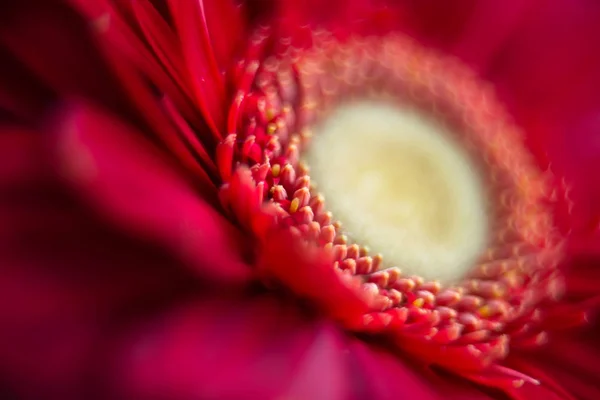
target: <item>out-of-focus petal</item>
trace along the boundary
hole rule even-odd
[[[529,385],[523,386],[521,394],[523,399],[538,397],[546,399],[563,399],[567,398],[576,399],[595,399],[600,398],[600,388],[598,384],[598,376],[600,376],[600,346],[597,341],[600,333],[600,324],[596,320],[592,325],[576,331],[567,331],[560,335],[554,335],[548,345],[533,352],[515,352],[509,357],[508,362],[512,367],[536,377],[542,384],[538,387]]]
[[[446,50],[452,48],[461,38],[464,28],[472,17],[474,10],[479,2],[472,0],[454,0],[441,2],[434,0],[402,0],[395,3],[404,10],[405,17],[401,24],[398,28],[417,38],[425,44],[441,48]]]
[[[491,65],[486,75],[498,88],[499,94],[508,105],[519,123],[524,126],[529,145],[542,164],[547,165],[560,177],[564,178],[572,202],[571,213],[563,217],[563,225],[570,224],[569,228],[586,235],[597,227],[600,216],[600,179],[589,171],[600,169],[600,95],[596,89],[600,84],[600,54],[591,49],[600,48],[600,26],[597,22],[600,17],[600,3],[563,0],[547,4],[531,14]]]
[[[352,380],[349,387],[356,399],[370,398],[374,392],[377,396],[372,398],[385,399],[401,398],[430,399],[438,399],[449,398],[459,400],[480,400],[491,399],[488,395],[462,379],[454,376],[442,375],[437,372],[429,370],[425,366],[413,364],[410,359],[404,359],[372,344],[368,344],[358,339],[353,339],[349,346],[348,364],[354,376],[362,378]]]
[[[600,13],[600,4],[593,2],[560,0],[548,4],[531,13],[499,54],[486,76],[498,85],[501,93],[520,119],[527,121],[545,116],[551,120],[561,120],[565,117],[573,117],[588,112],[591,104],[597,105],[598,97],[594,89],[599,78],[597,72],[600,56],[591,50],[600,46],[600,27],[597,23]]]
[[[485,71],[493,60],[498,52],[502,50],[507,42],[512,39],[522,25],[527,24],[531,13],[537,12],[538,0],[523,0],[508,2],[477,2],[457,39],[455,44],[449,46],[448,51],[457,56],[479,71]]]
[[[489,399],[486,395],[461,381],[454,383],[434,379],[439,385],[431,385],[429,379],[414,371],[407,361],[371,347],[360,340],[339,331],[335,325],[299,308],[284,298],[261,294],[233,295],[223,294],[216,296],[208,293],[195,303],[157,319],[133,332],[120,344],[121,349],[114,351],[117,367],[116,381],[136,398],[182,399],[205,398],[209,399],[226,398],[252,399],[257,398],[371,399],[413,398],[426,400],[448,398],[449,393],[457,399]]]
[[[192,399],[197,398],[215,399],[220,398],[276,398],[280,397],[305,398],[299,395],[311,395],[311,389],[321,389],[327,398],[344,399],[346,392],[346,375],[343,369],[343,337],[331,323],[321,321],[298,311],[293,303],[270,295],[246,296],[222,294],[207,296],[184,309],[175,311],[133,333],[123,345],[124,349],[115,351],[120,382],[136,398]],[[312,380],[308,386],[305,381],[308,375]]]
[[[2,383],[26,398],[74,398],[75,394],[81,398],[86,390],[93,390],[89,378],[102,358],[102,344],[116,326],[129,323],[138,316],[189,292],[194,282],[193,276],[164,251],[148,246],[147,242],[130,237],[112,229],[87,208],[81,206],[54,175],[42,133],[6,126],[0,129],[0,262],[2,272],[0,277],[0,372]]]
[[[45,109],[55,98],[54,94],[51,90],[40,83],[30,71],[29,71],[5,49],[0,46],[0,59],[3,61],[0,64],[0,118],[4,118],[6,123],[12,122],[13,123],[19,122],[26,123],[35,121],[43,114]]]
[[[406,22],[409,14],[402,5],[397,2],[386,0],[367,1],[359,0],[337,0],[325,4],[316,0],[293,1],[289,0],[271,2],[269,7],[275,10],[272,24],[274,25],[277,36],[284,38],[291,38],[294,46],[304,46],[310,44],[310,36],[311,30],[326,29],[341,38],[356,34],[376,34],[388,32]],[[250,1],[251,7],[260,8],[264,4],[259,1]]]
[[[185,258],[200,275],[234,280],[245,279],[249,276],[249,269],[242,259],[240,233],[218,213],[213,202],[209,202],[192,188],[163,155],[144,140],[142,135],[122,122],[98,110],[85,105],[75,105],[65,111],[57,127],[56,146],[57,161],[66,178],[89,201],[115,223],[135,234],[161,243]]]
[[[123,92],[112,77],[106,63],[99,55],[92,43],[89,28],[76,12],[62,2],[52,0],[48,1],[26,0],[22,1],[9,1],[0,5],[0,43],[19,61],[24,69],[30,72],[49,87],[60,94],[76,94],[94,99],[114,111],[125,107]],[[19,80],[12,83],[28,84]],[[15,76],[10,79],[19,79]]]

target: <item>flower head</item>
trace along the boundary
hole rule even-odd
[[[496,8],[463,1],[433,13],[414,4],[361,1],[343,2],[337,11],[318,4],[289,2],[72,1],[39,3],[32,14],[17,4],[6,13],[9,24],[0,34],[7,58],[2,88],[8,95],[1,105],[6,156],[6,215],[10,215],[9,246],[0,253],[10,267],[0,282],[8,296],[0,315],[9,326],[0,365],[10,389],[21,395],[79,397],[97,391],[105,397],[166,398],[269,398],[283,396],[306,398],[387,398],[407,393],[420,398],[436,398],[450,392],[462,396],[593,398],[597,346],[593,346],[591,313],[597,305],[598,210],[592,207],[600,187],[580,173],[597,164],[590,119],[599,100],[585,88],[599,76],[592,69],[579,80],[569,78],[582,70],[587,51],[567,53],[562,68],[534,39],[557,20],[552,7],[539,14],[533,1]],[[592,30],[595,7],[563,4],[555,10],[580,35]],[[546,99],[541,89],[562,72],[569,73]],[[552,61],[553,69],[531,63],[530,49]],[[575,144],[561,145],[566,127],[574,127]],[[529,71],[539,74],[539,87],[522,77]],[[583,37],[564,35],[565,45]],[[552,365],[554,356],[569,367]]]

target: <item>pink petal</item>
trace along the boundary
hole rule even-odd
[[[250,269],[241,261],[240,233],[227,222],[206,199],[207,193],[197,193],[157,149],[142,139],[142,135],[118,120],[85,104],[71,107],[62,117],[57,128],[56,148],[59,165],[68,180],[93,205],[113,222],[137,235],[165,245],[186,259],[200,275],[232,280],[247,279]],[[209,202],[216,202],[215,198],[209,198]]]

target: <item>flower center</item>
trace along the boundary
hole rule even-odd
[[[398,107],[391,103],[365,100],[338,106],[315,130],[315,137],[306,154],[306,160],[311,169],[311,177],[318,185],[319,192],[323,194],[332,213],[343,222],[343,229],[352,241],[366,245],[373,251],[385,254],[386,266],[400,266],[403,272],[446,282],[458,281],[468,272],[487,245],[488,226],[486,205],[481,180],[466,152],[451,137],[446,128],[417,111]]]

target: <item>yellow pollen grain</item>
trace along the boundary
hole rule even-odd
[[[482,306],[484,307],[479,308],[478,312],[481,317],[486,318],[490,317],[492,315],[492,311],[490,307],[488,305]]]
[[[458,282],[471,270],[477,259],[488,248],[488,226],[487,201],[479,172],[465,150],[453,139],[448,129],[422,113],[389,102],[365,100],[341,105],[313,129],[312,143],[304,156],[311,169],[311,178],[318,184],[319,190],[327,200],[326,206],[344,225],[343,232],[360,245],[369,246],[373,252],[384,254],[384,267],[400,266],[405,273],[447,283]]]
[[[492,293],[493,297],[498,298],[504,297],[504,296],[506,293],[505,288],[500,285],[495,285],[493,288]]]
[[[294,198],[291,202],[289,209],[291,213],[295,213],[298,209],[299,207],[300,201],[298,198]]]
[[[503,275],[503,276],[505,280],[509,286],[514,287],[518,285],[519,283],[519,275],[517,271],[513,269],[514,270],[510,270]]]
[[[422,298],[416,298],[412,303],[414,306],[419,308],[423,307],[424,303],[424,299]]]
[[[273,135],[277,130],[277,125],[274,123],[269,123],[267,126],[267,134],[269,135]]]
[[[513,387],[517,388],[521,388],[525,383],[525,381],[521,379],[517,380],[512,381]]]
[[[281,166],[278,164],[274,164],[271,168],[272,176],[274,177],[278,177],[281,171]]]

